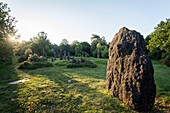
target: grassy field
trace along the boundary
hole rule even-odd
[[[15,68],[19,64],[15,63],[11,66],[0,66],[0,111],[4,113],[7,112],[38,112],[42,113],[42,112],[46,113],[57,112],[57,113],[64,112],[75,113],[79,112],[96,113],[94,112],[101,113],[122,112],[126,113],[129,112],[133,112],[133,111],[116,98],[110,95],[105,89],[105,79],[106,73],[107,59],[101,59],[89,58],[97,64],[98,68],[79,68],[71,69],[67,68],[63,65],[56,65],[53,67],[43,68],[32,70],[19,70]],[[155,72],[155,79],[157,87],[157,96],[156,100],[155,105],[152,112],[161,112],[159,113],[166,112],[170,112],[170,68],[163,65],[156,61],[153,61]],[[15,84],[7,84],[10,82],[22,79],[27,79],[28,81]]]

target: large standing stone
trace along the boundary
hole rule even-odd
[[[142,35],[134,30],[130,30],[124,27],[120,29],[118,33],[116,33],[111,43],[110,44],[109,53],[109,57],[107,70],[106,81],[106,90],[110,90],[111,94],[118,97],[121,100],[128,105],[133,109],[139,111],[147,111],[151,109],[154,104],[156,93],[156,88],[153,75],[154,71],[151,60],[149,58],[146,54],[146,49],[144,40]]]

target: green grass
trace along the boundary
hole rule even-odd
[[[111,96],[110,93],[105,90],[105,85],[106,81],[105,80],[107,59],[102,59],[90,58],[90,60],[96,63],[98,67],[96,68],[73,68],[75,69],[66,68],[66,61],[54,61],[55,66],[53,67],[42,68],[33,70],[19,70],[15,68],[18,64],[13,65],[9,66],[1,66],[0,69],[0,111],[3,112],[44,112],[48,113],[53,112],[71,112],[75,113],[79,112],[98,113],[123,112],[121,113],[134,112],[115,97]],[[170,68],[163,65],[156,61],[154,61],[155,75],[155,79],[157,87],[157,100],[155,104],[154,111],[159,111],[161,112],[166,110],[161,106],[166,107],[166,104],[170,102],[169,98],[170,94],[170,78],[169,74],[170,72]],[[25,78],[30,80],[25,82],[13,85],[7,84],[10,82]]]

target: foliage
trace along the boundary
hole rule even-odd
[[[29,61],[32,62],[42,62],[47,61],[47,58],[43,56],[38,56],[37,54],[33,54],[35,55],[32,55],[29,57],[28,58]]]
[[[33,62],[25,61],[21,63],[20,64],[18,67],[18,69],[34,69],[47,67],[51,67],[54,65],[52,63],[48,62]]]
[[[89,55],[88,53],[83,51],[83,56],[86,57],[90,57],[90,53]]]
[[[66,60],[59,60],[54,64],[57,66],[66,66],[68,63],[68,61]]]
[[[24,55],[26,50],[27,49],[31,47],[31,42],[29,41],[24,41],[20,42],[17,46],[18,50],[16,54],[16,55],[21,56],[19,55]]]
[[[162,58],[162,54],[163,52],[158,48],[156,49],[152,50],[154,51],[148,53],[151,58],[156,60],[160,60]]]
[[[92,53],[93,57],[96,58],[97,58],[98,52],[98,50],[96,48]]]
[[[170,51],[169,53],[167,52],[168,53],[163,53],[162,56],[162,60],[161,60],[166,66],[170,67]]]
[[[32,55],[32,50],[29,48],[25,50],[25,55],[27,56]]]
[[[43,32],[39,32],[37,36],[32,38],[31,39],[31,48],[33,52],[34,53],[38,54],[40,56],[47,56],[47,54],[48,56],[47,51],[49,51],[51,44],[48,38],[47,37],[47,33]]]
[[[75,55],[77,56],[81,56],[82,54],[82,46],[83,45],[79,44],[75,47]]]
[[[62,60],[64,53],[66,56],[66,52],[67,54],[70,50],[70,46],[68,41],[66,40],[68,39],[62,39],[62,43],[61,41],[59,48],[60,46],[60,59]]]
[[[56,54],[52,57],[56,56],[54,57],[59,57],[59,53],[60,49],[58,45],[56,44],[51,44],[51,49],[53,50],[53,54]],[[51,52],[51,51],[50,50],[50,52]],[[51,54],[52,56],[52,53]],[[48,55],[49,55],[49,54],[48,53]]]
[[[101,46],[107,45],[107,43],[105,39],[105,37],[100,38],[100,36],[96,35],[93,34],[91,38],[91,49],[93,56],[93,57],[97,57],[97,54],[95,54],[97,50],[96,51],[97,47],[97,45],[99,42]],[[97,51],[97,53],[98,53],[98,52]]]
[[[47,61],[47,58],[44,56],[40,56],[39,59],[40,63],[41,62]]]
[[[100,48],[102,47],[100,43],[99,43],[96,45],[97,49],[98,52],[97,53],[97,58],[100,58]]]
[[[29,57],[25,55],[21,55],[18,59],[18,62],[23,62],[27,60],[28,58]]]
[[[55,53],[54,49],[49,50],[47,51],[47,55],[51,57],[55,57],[56,55],[56,51]]]
[[[109,57],[108,54],[109,54],[108,51],[108,47],[106,46],[102,46],[101,50],[101,54],[102,58],[108,58]]]
[[[169,55],[168,55],[170,51],[170,19],[166,19],[165,21],[161,21],[155,28],[154,32],[150,34],[150,35],[146,37],[145,41],[147,46],[147,49],[149,49],[149,54],[153,59],[160,60],[161,58],[161,60],[165,65],[170,66],[170,64]],[[167,57],[164,57],[165,56]]]
[[[149,50],[147,47],[149,44],[149,40],[151,39],[149,35],[143,40],[145,41],[146,49],[146,54],[149,54],[150,51]]]
[[[70,54],[73,56],[75,56],[75,49],[78,44],[80,44],[80,42],[79,42],[76,40],[72,42],[70,46]]]
[[[101,48],[101,44],[99,43],[95,46],[99,49]]]
[[[15,17],[12,17],[10,14],[11,10],[10,9],[7,5],[2,2],[0,2],[0,64],[3,63],[7,63],[11,64],[12,63],[13,55],[13,42],[11,41],[11,37],[15,36],[16,31],[15,28],[16,20],[15,22]]]
[[[163,51],[170,52],[170,19],[166,19],[166,21],[162,21],[155,27],[155,31],[148,36],[152,39],[149,40],[149,45],[147,47],[151,52],[155,49],[159,48],[159,49]]]
[[[87,42],[82,42],[80,43],[82,47],[82,51],[87,54],[90,55],[91,55],[91,47],[89,43]]]
[[[68,45],[69,43],[67,39],[62,39],[61,43],[59,44],[62,45]]]
[[[83,67],[96,68],[97,66],[97,65],[89,60],[81,58],[82,59],[73,59],[72,62],[67,65],[68,68],[76,68]]]

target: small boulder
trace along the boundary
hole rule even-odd
[[[109,53],[109,57],[107,69],[106,80],[106,89],[110,91],[112,95],[117,97],[132,108],[133,109],[139,111],[147,111],[151,109],[153,107],[155,99],[156,93],[156,86],[154,80],[154,71],[151,60],[149,58],[146,54],[146,49],[144,40],[142,35],[134,30],[130,30],[125,27],[124,27],[120,29],[118,33],[116,33],[111,43],[110,42]]]

